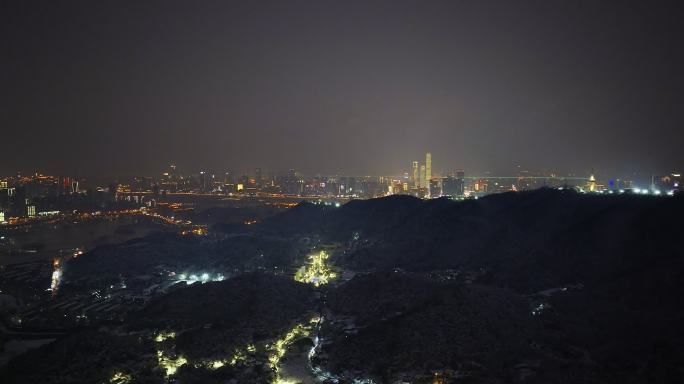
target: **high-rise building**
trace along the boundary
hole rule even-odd
[[[431,179],[428,184],[429,190],[429,196],[434,198],[438,197],[442,195],[442,191],[440,185],[440,180],[436,178],[435,179]]]
[[[72,182],[72,178],[68,177],[64,177],[60,179],[59,192],[58,190],[59,195],[68,195],[72,193],[72,186],[73,188]]]
[[[460,171],[457,171],[455,176],[452,174],[446,177],[442,178],[442,195],[447,196],[455,197],[459,196],[463,196],[464,192],[464,172]]]
[[[456,178],[452,175],[448,175],[450,176],[444,177],[442,179],[442,194],[445,196],[455,196],[456,194]]]
[[[224,177],[223,188],[226,194],[227,193],[231,193],[235,192],[235,186],[232,172],[228,171],[226,171]]]
[[[456,195],[458,196],[462,196],[464,195],[465,187],[465,176],[464,171],[460,170],[456,172],[456,179],[457,183],[456,190]]]
[[[295,195],[300,193],[298,180],[295,169],[290,169],[285,177],[281,186],[282,191],[286,194]]]
[[[9,215],[14,216],[23,216],[26,212],[27,199],[26,198],[26,188],[23,186],[16,186],[18,187],[8,189],[8,195],[9,199],[8,203],[8,211]]]
[[[262,184],[262,170],[260,167],[256,167],[258,168],[255,168],[255,178],[256,186],[257,188],[261,188]]]
[[[426,167],[425,165],[421,165],[420,167],[419,180],[419,184],[420,188],[427,188],[426,173]]]
[[[177,181],[177,174],[176,165],[172,164],[170,165],[170,169],[169,176],[171,181]]]
[[[357,185],[356,178],[354,177],[349,177],[348,182],[348,194],[352,194],[353,195],[357,190]]]
[[[594,192],[596,189],[596,180],[594,174],[592,173],[587,184],[587,189],[592,192]]]
[[[417,161],[413,161],[412,166],[412,186],[416,189],[420,187],[419,172],[419,166]]]
[[[0,211],[7,209],[8,209],[9,205],[9,202],[8,189],[2,189],[4,190],[0,190]]]
[[[208,182],[207,175],[205,171],[200,171],[200,186],[201,192],[206,193],[208,190]]]
[[[432,171],[431,173],[432,168],[432,164],[431,153],[427,151],[425,159],[425,172],[426,188],[432,178]]]

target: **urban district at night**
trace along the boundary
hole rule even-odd
[[[672,1],[452,0],[75,1],[3,0],[0,4],[0,156],[0,384],[684,384],[684,70],[684,6]]]

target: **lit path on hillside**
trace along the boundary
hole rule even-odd
[[[308,323],[298,324],[294,327],[283,337],[270,345],[272,351],[269,357],[269,362],[276,375],[272,384],[293,384],[297,383],[306,384],[329,382],[335,383],[340,382],[340,378],[311,363],[320,345],[318,334],[324,318],[315,315]],[[329,253],[321,251],[310,255],[306,263],[295,273],[295,280],[304,283],[311,284],[317,288],[332,282],[337,276],[329,262]],[[312,340],[314,346],[308,351],[297,351],[290,348],[297,339],[308,338]],[[353,379],[352,384],[375,384],[371,379]],[[287,353],[287,361],[282,361]]]
[[[308,323],[298,324],[280,339],[269,345],[271,352],[269,356],[269,364],[275,373],[274,384],[282,384],[299,383],[308,384],[317,382],[316,376],[310,367],[310,353],[299,353],[289,350],[292,344],[299,339],[310,337],[318,332],[322,319],[316,315]],[[306,264],[299,268],[294,277],[296,281],[319,287],[326,284],[335,279],[336,275],[328,263],[330,257],[324,250],[309,256]],[[289,364],[281,361],[287,352],[292,356],[288,356]]]
[[[266,344],[249,344],[243,347],[236,348],[233,355],[213,360],[196,361],[192,363],[197,367],[204,367],[210,370],[215,370],[227,365],[232,366],[250,364],[249,359],[259,349],[266,352],[269,366],[274,373],[273,384],[312,384],[324,382],[340,382],[338,377],[312,365],[312,361],[319,346],[318,334],[323,320],[319,315],[315,314],[305,321],[294,325],[279,338]],[[309,256],[306,264],[299,269],[295,276],[295,280],[318,287],[329,283],[335,279],[337,275],[329,264],[329,256],[324,250]],[[167,342],[175,340],[176,332],[161,332],[155,335],[154,340],[157,347],[157,356],[158,364],[164,371],[167,379],[175,375],[180,367],[190,363],[184,356],[176,353],[174,342]],[[126,383],[130,376],[125,372],[116,371],[111,378],[111,383],[121,384]],[[308,338],[313,342],[313,347],[304,351],[293,348],[296,342]],[[357,384],[374,384],[372,380],[356,379],[351,382]]]
[[[295,280],[300,282],[312,284],[316,287],[327,284],[337,277],[336,273],[332,271],[331,267],[328,264],[329,255],[324,251],[319,251],[321,252],[312,254],[309,257],[308,263],[301,267],[295,274]]]
[[[302,366],[291,365],[285,368],[282,360],[286,353],[293,353],[293,351],[288,351],[295,341],[309,337],[317,331],[320,320],[319,316],[314,316],[308,322],[297,324],[279,339],[268,345],[269,355],[269,365],[275,374],[273,384],[291,384],[298,383],[309,384],[315,382],[314,377],[309,370],[307,355],[295,357],[297,363]]]

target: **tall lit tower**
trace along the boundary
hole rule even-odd
[[[426,177],[426,167],[425,165],[421,165],[420,167],[419,180],[419,184],[420,188],[426,188],[427,183],[426,180],[425,175]]]
[[[594,175],[593,172],[590,176],[588,183],[588,187],[589,191],[594,192],[596,189],[596,180]]]
[[[425,161],[425,176],[426,188],[428,186],[432,176],[431,171],[431,153],[427,151]]]
[[[412,166],[412,177],[413,177],[412,181],[413,185],[416,189],[420,187],[419,182],[419,176],[418,171],[419,173],[418,163],[417,161],[413,161]]]
[[[208,189],[207,176],[205,172],[206,171],[200,171],[200,184],[201,192],[206,193]]]

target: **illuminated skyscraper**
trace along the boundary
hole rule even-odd
[[[594,174],[592,173],[587,184],[587,188],[592,192],[596,190],[596,180]]]
[[[425,165],[421,165],[420,169],[419,180],[419,184],[420,188],[427,188],[426,173],[426,167]]]
[[[171,164],[170,167],[169,176],[171,181],[177,181],[177,173],[176,166],[175,164]]]
[[[60,178],[59,194],[62,195],[68,195],[72,193],[72,179],[69,177]]]
[[[462,196],[464,195],[465,187],[465,175],[464,171],[460,170],[456,172],[456,178],[457,182],[456,193],[457,196]]]
[[[425,177],[426,183],[425,187],[427,187],[432,177],[431,168],[432,170],[431,163],[431,153],[427,151],[425,161]]]
[[[414,188],[418,188],[420,187],[419,182],[420,182],[419,177],[419,170],[418,163],[417,161],[413,161],[412,166],[412,184]]]
[[[255,179],[257,188],[261,188],[262,184],[262,169],[259,167],[258,166],[255,170]]]
[[[224,191],[227,193],[231,193],[235,192],[235,183],[233,175],[234,174],[230,171],[226,171],[224,176],[224,180],[223,185],[224,183]]]
[[[208,183],[207,176],[205,171],[200,171],[200,184],[201,192],[206,193],[208,190]]]

